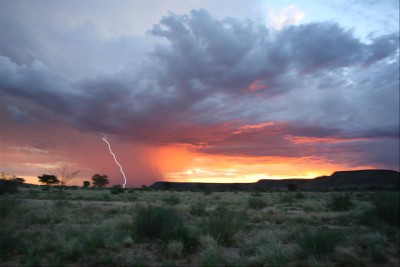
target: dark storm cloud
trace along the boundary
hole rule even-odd
[[[67,115],[70,110],[71,104],[75,99],[79,99],[81,94],[72,88],[70,82],[66,76],[53,71],[40,61],[36,60],[30,65],[17,65],[8,58],[0,55],[0,87],[3,92],[10,95],[29,99],[36,104],[41,105],[53,111],[57,111]]]
[[[293,69],[299,73],[312,73],[318,71],[327,71],[341,67],[349,67],[377,61],[394,54],[398,47],[398,35],[390,35],[374,39],[371,44],[364,44],[354,37],[351,31],[346,30],[334,23],[315,23],[297,26],[291,26],[277,33],[270,32],[265,26],[255,24],[250,21],[239,21],[235,19],[215,20],[206,10],[197,10],[188,15],[181,15],[171,14],[161,20],[160,24],[156,24],[150,32],[155,35],[168,39],[171,43],[170,47],[160,46],[155,50],[154,55],[159,62],[164,67],[161,79],[165,84],[174,84],[178,86],[184,86],[184,90],[193,93],[200,91],[187,83],[194,80],[202,85],[203,91],[235,93],[243,91],[255,80],[259,80],[266,84],[270,94],[281,93],[289,89],[281,79],[285,72],[289,72]]]
[[[19,43],[8,34],[0,49],[0,90],[6,96],[28,99],[35,104],[48,109],[81,130],[98,133],[114,134],[124,139],[159,144],[190,143],[207,153],[253,155],[308,156],[318,153],[326,154],[333,149],[324,145],[295,145],[284,136],[348,138],[347,136],[392,138],[398,143],[398,121],[395,115],[390,117],[390,112],[398,112],[398,80],[388,74],[398,75],[398,60],[394,60],[398,51],[398,34],[376,37],[366,44],[354,36],[352,32],[332,22],[324,22],[288,27],[278,32],[269,30],[263,25],[231,18],[220,20],[214,18],[205,10],[195,10],[187,15],[168,14],[149,30],[150,35],[165,38],[142,63],[129,66],[130,47],[141,42],[131,38],[104,41],[92,26],[79,27],[65,33],[54,43],[47,39],[46,47],[67,47],[62,43],[71,44],[68,40],[76,38],[77,42],[65,56],[51,60],[48,54],[47,64],[27,52],[25,57],[18,49]],[[108,51],[99,60],[101,67],[96,76],[93,68],[81,75],[61,73],[60,62],[65,59],[70,69],[75,63],[79,70],[87,70],[89,65],[93,67],[101,53],[94,51],[91,56],[85,56],[84,50],[90,53],[97,47],[96,42],[101,44],[100,52]],[[285,123],[234,134],[244,125],[250,125],[269,121],[284,121]],[[26,39],[19,47],[24,51],[29,50],[24,46],[31,43]],[[88,49],[80,50],[78,44],[84,44]],[[370,146],[363,143],[366,152]],[[10,45],[3,45],[11,40]],[[36,60],[29,62],[30,57]],[[112,58],[108,66],[107,61]]]
[[[16,122],[24,124],[32,124],[38,122],[38,120],[30,115],[27,110],[22,110],[16,106],[11,105],[7,105],[7,110],[11,119]]]

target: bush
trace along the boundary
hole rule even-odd
[[[166,247],[165,252],[166,257],[170,259],[178,259],[182,257],[183,251],[183,244],[181,241],[171,240],[173,241],[169,241]]]
[[[188,229],[185,226],[183,220],[174,209],[155,206],[137,206],[134,222],[136,234],[139,238],[159,239],[165,243],[172,240],[182,241],[184,245],[184,249],[187,251],[193,251],[197,245],[197,239],[189,233]]]
[[[242,226],[243,220],[242,216],[236,212],[229,210],[223,206],[218,206],[216,210],[214,210],[206,220],[204,226],[206,231],[220,243],[223,244],[232,244],[235,236]]]
[[[223,258],[222,258],[220,250],[218,246],[216,247],[210,247],[205,249],[202,254],[201,266],[207,267],[222,266]]]
[[[13,229],[2,227],[0,227],[0,260],[8,260],[18,243],[18,238],[15,234],[13,230]]]
[[[124,190],[121,185],[115,185],[111,187],[111,194],[117,194],[124,193]]]
[[[280,203],[284,204],[288,204],[290,205],[294,203],[295,202],[295,198],[293,193],[288,193],[290,192],[281,194],[280,199],[279,197]]]
[[[372,200],[372,201],[374,205],[374,210],[378,216],[381,220],[387,223],[395,226],[399,226],[400,197],[399,193],[377,193]]]
[[[211,236],[207,235],[200,237],[200,243],[204,250],[203,249],[202,255],[201,266],[221,266],[222,264],[222,258],[220,248],[215,240]]]
[[[180,198],[172,194],[171,195],[163,199],[164,203],[171,205],[176,205],[180,203],[181,202]]]
[[[0,200],[0,218],[4,218],[8,216],[13,210],[15,210],[18,204],[18,202],[15,198],[7,197],[1,197]]]
[[[260,197],[249,197],[247,203],[248,203],[248,207],[252,209],[261,209],[265,207],[267,205],[265,201]]]
[[[7,193],[14,193],[18,191],[18,186],[21,184],[14,179],[2,179],[4,178],[0,179],[0,195]]]
[[[328,204],[328,207],[333,211],[346,211],[351,209],[354,205],[354,204],[351,199],[350,195],[346,194],[342,194],[336,195],[332,195]]]
[[[272,242],[272,243],[264,245],[262,245],[256,248],[255,256],[251,258],[253,259],[250,263],[251,266],[285,266],[285,265],[288,261],[288,256],[286,252],[284,251],[283,247],[280,243],[276,243]]]
[[[343,235],[337,231],[322,227],[312,230],[307,228],[298,233],[295,238],[296,241],[302,249],[304,253],[308,256],[313,256],[318,258],[322,258],[333,252],[334,252],[335,248],[339,242],[343,239]]]
[[[195,216],[202,216],[206,214],[205,206],[206,208],[206,206],[204,202],[199,202],[201,201],[194,203],[190,205],[190,211],[189,209],[190,214],[194,215]]]

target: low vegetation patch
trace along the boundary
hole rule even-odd
[[[164,203],[168,204],[169,205],[176,205],[180,203],[181,202],[180,198],[173,194],[172,194],[167,197],[163,198]]]
[[[167,208],[158,206],[150,206],[141,206],[137,207],[135,217],[134,215],[135,236],[141,238],[147,238],[153,240],[161,240],[165,244],[173,240],[183,242],[185,251],[193,251],[197,245],[197,241],[194,235],[190,233],[187,227],[186,227],[182,218],[177,211],[171,208]]]
[[[254,196],[256,197],[252,197],[248,198],[247,203],[249,208],[259,210],[257,209],[261,209],[267,206],[267,204],[265,200],[261,197]]]
[[[372,201],[374,205],[374,210],[382,221],[395,226],[399,226],[399,221],[400,199],[400,194],[398,193],[381,193],[376,195],[375,195],[372,200]]]
[[[351,209],[354,205],[350,195],[348,194],[336,194],[332,195],[329,201],[328,206],[332,211],[346,211]]]
[[[208,233],[220,243],[223,244],[233,244],[235,237],[237,233],[241,228],[243,223],[243,216],[237,212],[230,210],[224,206],[218,206],[209,216],[204,222],[205,230]]]
[[[325,227],[319,227],[317,228],[310,228],[302,229],[296,234],[295,239],[298,244],[306,256],[312,256],[318,258],[323,258],[330,254],[334,252],[337,245],[341,242],[344,237],[342,233],[336,230],[332,230]]]
[[[124,193],[110,194],[111,188],[75,188],[65,187],[60,195],[58,189],[50,186],[48,191],[42,191],[40,187],[33,186],[29,187],[20,186],[17,194],[5,194],[0,196],[0,266],[180,266],[364,266],[397,266],[399,261],[400,228],[398,218],[399,194],[394,192],[307,192],[297,190],[293,192],[215,192],[205,197],[202,191],[133,190],[125,189]]]
[[[194,216],[202,216],[206,214],[206,206],[205,202],[202,201],[198,201],[190,205],[190,209],[189,212]]]

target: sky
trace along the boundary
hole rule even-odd
[[[362,0],[277,1],[259,0],[134,0],[130,1],[80,0],[57,1],[43,0],[1,0],[0,9],[0,171],[23,178],[32,183],[38,183],[37,175],[54,172],[62,166],[81,172],[70,184],[80,185],[97,173],[108,175],[111,185],[124,183],[123,176],[102,138],[107,138],[126,175],[128,187],[149,185],[156,181],[217,182],[255,182],[260,179],[311,178],[343,170],[369,169],[373,168],[399,170],[399,2],[395,0],[378,1]]]

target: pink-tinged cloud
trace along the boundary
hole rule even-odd
[[[248,89],[251,93],[252,92],[263,90],[267,88],[267,85],[265,84],[260,80],[255,80],[255,81],[251,83],[248,87]]]

